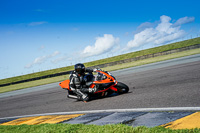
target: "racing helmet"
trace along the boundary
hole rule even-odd
[[[85,68],[84,64],[80,63],[76,64],[75,64],[74,68],[76,73],[81,74],[83,74],[85,72]]]

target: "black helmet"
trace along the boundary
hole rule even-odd
[[[84,64],[80,63],[76,64],[74,67],[75,71],[79,74],[83,74],[85,72],[85,68]]]

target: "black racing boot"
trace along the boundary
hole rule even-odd
[[[84,98],[83,97],[83,102],[87,103],[89,101],[89,97],[88,96]]]
[[[83,93],[78,89],[77,88],[76,93],[78,98],[76,99],[81,100],[85,102],[86,100],[86,103],[89,99],[88,94]]]

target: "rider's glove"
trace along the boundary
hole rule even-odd
[[[96,72],[97,70],[102,71],[101,69],[97,68],[93,69],[93,72]]]
[[[95,68],[94,67],[93,72],[95,72],[99,69]]]

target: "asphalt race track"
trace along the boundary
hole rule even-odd
[[[28,93],[21,94],[5,97],[0,97],[0,118],[5,117],[45,113],[62,112],[82,111],[91,110],[119,109],[140,108],[151,108],[174,107],[200,107],[200,55],[186,57],[147,65],[111,72],[116,77],[118,81],[123,82],[129,86],[130,92],[126,94],[120,95],[99,99],[94,100],[86,103],[72,99],[67,98],[66,90],[61,89],[58,85],[50,87],[47,89],[42,89],[38,91],[32,91]]]

